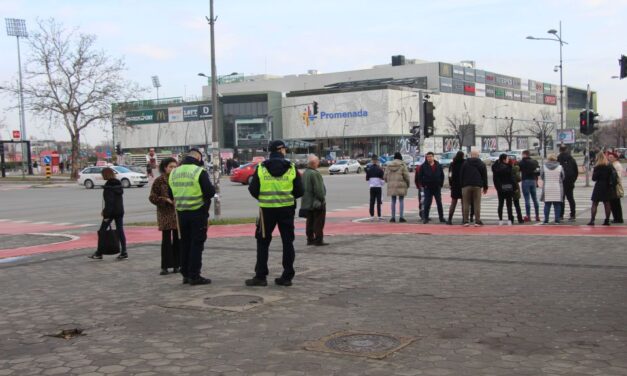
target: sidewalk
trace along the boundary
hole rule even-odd
[[[85,257],[91,250],[49,254],[45,262],[36,257],[0,265],[3,304],[0,308],[0,375],[57,374],[101,375],[463,375],[627,375],[627,296],[625,292],[627,261],[622,239],[601,237],[499,236],[440,236],[413,234],[331,236],[327,247],[305,247],[303,237],[297,237],[297,274],[292,287],[245,288],[243,281],[254,273],[255,243],[252,236],[208,239],[204,256],[204,274],[214,280],[210,286],[183,286],[178,275],[159,276],[159,243],[131,245],[129,260],[120,262],[109,256],[102,261],[90,261]],[[279,276],[281,259],[277,237],[270,256],[271,278]],[[68,340],[48,336],[75,327],[85,334]],[[328,337],[339,332],[345,337]]]

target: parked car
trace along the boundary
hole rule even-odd
[[[131,165],[120,165],[118,166],[123,167],[135,172],[142,174],[146,174],[146,168],[145,166],[143,167]]]
[[[355,160],[340,160],[331,166],[330,166],[328,171],[330,175],[344,173],[342,174],[347,174],[351,172],[361,173],[362,169],[361,165]]]
[[[123,188],[128,188],[132,186],[142,187],[148,183],[148,177],[143,173],[134,172],[127,168],[122,166],[110,166],[114,171],[118,180],[120,180]],[[87,167],[80,172],[78,180],[78,184],[84,186],[88,189],[92,189],[96,186],[103,186],[106,182],[102,177],[102,170],[106,167],[102,166],[96,167]]]
[[[252,181],[257,165],[261,162],[251,162],[240,166],[240,167],[236,168],[231,171],[230,180],[231,182],[240,183],[245,185],[249,185]]]
[[[500,155],[504,153],[507,154],[505,151],[492,151],[491,153],[490,151],[490,156],[488,157],[491,163],[498,161]]]
[[[414,164],[414,161],[412,156],[407,154],[403,154],[402,157],[403,162],[405,163],[408,168],[408,169],[412,173],[415,167]],[[384,170],[390,162],[393,161],[393,158],[390,158],[382,164],[383,168]]]
[[[441,154],[438,159],[438,161],[443,168],[448,168],[450,165],[453,159],[457,153],[457,151],[450,151]]]

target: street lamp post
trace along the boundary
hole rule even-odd
[[[28,34],[25,24],[25,20],[21,19],[7,18],[5,19],[7,34],[9,36],[15,36],[17,40],[18,63],[19,81],[19,106],[20,128],[21,141],[27,139],[25,125],[25,117],[23,93],[20,45],[20,37],[27,38]],[[32,169],[30,151],[26,152],[27,156],[24,159],[24,154],[25,146],[23,142],[20,145],[22,149],[22,174],[23,178],[27,168],[29,176],[33,174]],[[28,162],[28,167],[26,168],[25,163]]]
[[[561,20],[559,23],[559,31],[552,29],[548,30],[547,33],[551,34],[556,38],[538,38],[528,35],[526,39],[533,40],[544,40],[555,41],[559,43],[560,47],[560,61],[558,66],[560,73],[560,130],[564,130],[564,122],[563,99],[563,60],[562,49],[563,45],[568,43],[563,40],[562,37]]]

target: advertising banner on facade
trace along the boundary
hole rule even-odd
[[[486,85],[482,83],[476,83],[475,86],[475,95],[479,97],[485,97],[486,95]]]
[[[522,95],[520,91],[516,90],[513,93],[513,100],[517,101],[521,101],[522,99]]]
[[[521,149],[527,149],[529,148],[528,137],[516,137],[516,148],[520,150]]]
[[[500,87],[495,87],[495,97],[498,98],[505,98],[505,89],[499,88]]]
[[[239,119],[235,121],[236,145],[240,147],[261,148],[266,147],[271,136],[271,131],[269,125],[264,118],[259,118],[257,119]]]
[[[439,63],[439,75],[442,77],[452,78],[453,74],[453,67],[451,64],[443,63]]]
[[[487,137],[482,137],[481,140],[482,143],[481,148],[482,152],[486,152],[495,151],[497,150],[497,138],[494,136],[489,136]]]
[[[464,92],[464,82],[460,80],[454,79],[452,81],[453,88],[453,93],[463,94]]]
[[[183,120],[186,121],[193,121],[198,119],[198,107],[196,106],[187,106],[183,107]]]
[[[440,77],[440,91],[442,92],[451,93],[452,91],[452,79],[450,78]]]
[[[449,136],[445,136],[447,137],[443,137],[443,152],[447,152],[459,150],[460,149],[459,145],[459,141],[457,137]]]
[[[495,85],[496,83],[496,78],[494,73],[489,72],[485,72],[485,82],[486,84]]]
[[[464,94],[474,96],[475,94],[475,84],[470,82],[465,82],[464,85]]]
[[[486,97],[495,97],[495,87],[490,85],[486,85],[485,88],[486,93]]]
[[[509,100],[513,100],[513,90],[511,90],[507,89],[506,91],[505,89],[505,98]]]
[[[485,83],[486,78],[486,74],[485,71],[481,70],[475,70],[475,81],[478,83]]]
[[[557,96],[551,95],[544,95],[544,104],[551,105],[556,105],[557,102],[556,97]]]
[[[203,105],[199,105],[198,108],[198,118],[201,119],[207,119],[212,117],[212,110],[211,105],[207,104]]]
[[[127,125],[138,124],[154,123],[154,110],[142,110],[140,111],[130,111],[126,112],[125,122]]]
[[[168,121],[169,117],[168,114],[168,110],[167,108],[165,109],[155,109],[154,112],[154,122],[159,123],[169,122]]]
[[[168,110],[168,116],[169,122],[179,122],[183,121],[183,107],[170,107]]]
[[[456,79],[463,80],[464,78],[464,68],[460,66],[453,66],[453,78]]]
[[[551,84],[547,83],[544,83],[543,86],[543,92],[546,94],[550,94],[551,92]]]
[[[571,144],[575,143],[575,130],[573,129],[566,129],[562,130],[557,130],[557,136],[556,138],[558,142],[565,144]]]
[[[468,82],[475,82],[475,70],[472,68],[464,68],[464,80]]]

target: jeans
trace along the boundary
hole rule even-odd
[[[115,222],[115,230],[118,236],[120,242],[121,248],[121,253],[123,254],[127,253],[125,233],[123,227],[123,217],[115,217],[113,218],[103,219],[99,231],[103,231],[110,227],[112,222]]]
[[[403,218],[404,210],[404,196],[395,196],[391,196],[391,216],[393,220],[395,218],[396,210],[396,205],[397,197],[398,197],[400,218]]]
[[[562,207],[561,218],[563,218],[565,210],[565,201],[567,200],[569,204],[570,210],[570,217],[575,219],[576,215],[576,206],[574,196],[574,188],[575,182],[565,182],[563,183],[564,195],[562,202]]]
[[[375,202],[376,200],[377,216],[381,217],[382,192],[382,187],[371,187],[370,190],[370,197],[369,212],[371,217],[375,216],[374,215],[374,210]]]
[[[522,181],[522,189],[525,202],[525,206],[526,216],[530,218],[530,196],[533,201],[535,212],[536,217],[540,216],[539,215],[539,205],[536,192],[536,181],[531,179],[527,179]]]
[[[503,221],[503,208],[504,204],[506,204],[508,220],[513,222],[514,220],[512,208],[513,192],[507,192],[497,191],[498,199],[498,207],[497,211],[498,213],[499,221]]]
[[[441,221],[444,217],[443,213],[443,209],[441,195],[441,188],[438,186],[426,186],[424,189],[424,196],[425,194],[424,203],[424,213],[425,219],[429,219],[429,214],[433,198],[435,198],[439,218]]]
[[[549,221],[549,216],[551,207],[553,204],[554,208],[555,222],[559,224],[561,216],[562,203],[560,202],[545,202],[544,209],[544,223],[548,223]]]

